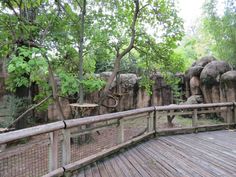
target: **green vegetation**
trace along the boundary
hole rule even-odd
[[[204,56],[212,55],[221,60],[224,60],[232,64],[235,68],[236,64],[236,47],[235,49],[236,41],[236,12],[235,14],[236,8],[236,4],[235,0],[226,0],[222,1],[221,7],[219,10],[219,6],[220,0],[206,0],[202,8],[204,12],[198,22],[193,26],[191,31],[188,31],[181,42],[181,45],[175,50],[180,53],[186,64],[190,65],[196,60]]]
[[[59,96],[68,97],[79,97],[81,104],[85,93],[103,90],[103,96],[107,96],[112,82],[120,71],[125,71],[135,73],[142,77],[141,84],[150,93],[152,82],[148,76],[160,71],[172,87],[176,98],[178,98],[178,81],[175,77],[176,73],[185,71],[190,64],[199,57],[210,54],[228,61],[235,65],[236,52],[235,15],[236,3],[232,0],[225,0],[224,14],[217,14],[217,0],[207,0],[204,6],[205,12],[200,23],[196,25],[194,32],[183,37],[183,21],[178,15],[174,0],[122,0],[116,1],[104,0],[100,1],[95,0],[8,0],[2,0],[0,4],[0,58],[7,61],[8,78],[6,83],[9,91],[14,92],[19,96],[29,98],[30,102],[34,103],[50,95],[57,104],[61,117],[64,117],[60,107]],[[112,71],[112,74],[106,83],[95,75],[103,71]],[[181,40],[181,45],[177,46]]]
[[[26,98],[18,98],[14,96],[10,95],[7,95],[3,97],[3,102],[2,100],[3,105],[0,108],[0,115],[4,117],[4,118],[5,119],[0,121],[0,126],[1,128],[5,128],[9,126],[15,119],[18,116],[28,108],[30,104],[30,100]],[[33,124],[35,123],[33,119],[32,120],[32,115],[27,115],[26,119],[24,119],[24,122],[20,122],[19,127],[20,128],[25,127],[27,123],[27,125]]]
[[[53,75],[60,79],[60,85],[59,90],[60,94],[66,96],[75,94],[84,90],[90,92],[104,88],[105,83],[94,76],[94,72],[113,70],[114,75],[124,66],[129,69],[133,67],[133,71],[139,71],[139,74],[150,74],[159,69],[166,72],[167,66],[169,71],[176,71],[183,70],[185,63],[178,59],[173,49],[177,47],[177,41],[181,40],[183,34],[182,21],[177,15],[177,11],[175,7],[174,1],[170,0],[161,1],[153,0],[145,2],[136,0],[108,1],[101,1],[77,0],[69,1],[65,0],[55,1],[42,0],[38,1],[30,0],[11,0],[7,1],[1,1],[0,6],[1,27],[0,34],[0,57],[8,59],[8,72],[9,76],[7,84],[9,90],[14,91],[22,87],[30,87],[34,84],[40,87],[40,91],[47,95],[50,93],[52,88],[48,85],[50,74],[48,68],[52,69]],[[150,82],[144,78],[143,85],[149,89]],[[106,89],[109,87],[109,83],[107,83]]]

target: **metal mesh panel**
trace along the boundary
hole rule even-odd
[[[0,154],[0,176],[3,177],[13,177],[15,176],[19,177],[34,176],[41,176],[47,173],[48,173],[48,152],[49,142],[45,137],[45,136],[40,135],[42,136],[32,137],[27,139],[23,139],[19,141],[10,143],[7,144],[5,148]]]
[[[160,130],[176,128],[181,128],[192,127],[193,111],[193,110],[179,110],[172,113],[174,116],[172,122],[168,121],[168,118],[171,119],[172,114],[169,118],[167,114],[167,113],[171,113],[166,111],[161,112],[157,112],[157,117],[156,115],[157,120],[156,125],[157,129]],[[233,115],[232,114],[232,110],[229,110],[231,109],[226,107],[222,107],[220,108],[209,108],[201,109],[197,110],[197,124],[198,126],[209,125],[214,125],[228,122],[232,121],[231,119]],[[176,114],[178,114],[179,115],[174,115]]]
[[[128,120],[130,119],[124,121],[124,140],[126,141],[139,136],[143,134],[147,131],[148,123],[147,119],[147,115],[140,117],[137,119],[132,119]]]
[[[106,127],[102,129],[92,132],[80,135],[75,136],[76,134],[75,130],[73,130],[75,135],[74,136],[72,132],[71,134],[72,138],[71,139],[71,161],[73,162],[77,161],[94,154],[102,151],[105,149],[111,148],[117,144],[117,125],[111,125],[113,126]],[[100,125],[96,124],[90,126],[86,128],[87,127],[80,127],[78,131],[82,128],[84,132],[85,130],[94,127],[101,126],[101,122]]]

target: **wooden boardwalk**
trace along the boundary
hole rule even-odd
[[[224,130],[222,131],[218,131],[193,134],[171,136],[156,138],[140,144],[121,153],[109,157],[101,161],[99,161],[80,170],[73,175],[75,177],[148,177],[159,177],[157,176],[166,177],[200,177],[198,176],[207,177],[231,177],[236,176],[236,132]]]

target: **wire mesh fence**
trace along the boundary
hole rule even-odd
[[[89,119],[84,118],[57,123],[50,125],[49,124],[25,130],[24,136],[23,137],[22,132],[18,131],[22,138],[18,138],[18,134],[13,132],[14,136],[13,141],[11,132],[0,135],[0,145],[2,148],[0,151],[0,177],[22,177],[33,176],[35,177],[44,175],[52,171],[71,163],[79,161],[91,156],[132,140],[137,137],[153,132],[155,127],[158,130],[169,128],[176,128],[192,127],[200,125],[214,125],[224,122],[230,123],[236,119],[236,110],[231,104],[227,104],[220,107],[214,108],[208,107],[201,109],[189,107],[188,109],[164,107],[165,108],[147,108],[128,112],[97,116],[88,118]],[[10,140],[1,140],[5,134],[5,136],[10,135]],[[38,129],[40,129],[37,134],[34,132]],[[197,120],[197,124],[193,123]],[[43,129],[47,127],[47,131]]]
[[[156,122],[156,126],[158,130],[162,130],[178,128],[188,128],[196,126],[205,126],[216,125],[224,123],[228,123],[233,121],[233,107],[223,106],[219,108],[218,107],[214,108],[206,108],[196,109],[197,123],[196,125],[193,125],[194,113],[194,109],[180,110],[162,111],[158,111],[156,117],[157,121]]]
[[[48,166],[48,162],[49,142],[47,138],[46,139],[44,134],[40,136],[27,138],[12,142],[9,143],[1,146],[5,146],[4,151],[3,149],[0,153],[0,176],[3,177],[16,177],[37,176],[41,176],[49,172]]]
[[[108,126],[105,128],[91,132],[86,132],[86,130],[91,128],[91,127],[95,128],[96,126],[97,125],[92,125],[88,127],[81,127],[80,127],[78,131],[80,133],[76,133],[75,129],[74,131],[71,135],[72,137],[70,141],[71,145],[71,162],[74,162],[80,160],[89,156],[97,153],[114,146],[117,145],[117,128],[118,130],[117,125],[112,125]],[[81,128],[84,132],[81,133]]]

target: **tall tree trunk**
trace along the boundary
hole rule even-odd
[[[84,35],[85,23],[86,7],[86,0],[83,0],[83,6],[81,8],[81,27],[80,34],[79,51],[79,80],[82,81],[83,81],[83,56],[84,40]],[[84,103],[84,93],[83,86],[80,82],[79,89],[79,103],[82,104]]]
[[[114,64],[114,68],[112,74],[109,78],[107,83],[104,89],[103,96],[105,96],[106,97],[109,92],[111,85],[117,74],[120,69],[120,63],[123,57],[127,54],[134,48],[134,44],[136,35],[135,26],[138,18],[139,10],[139,0],[134,0],[135,8],[133,16],[133,18],[131,26],[131,35],[130,42],[127,48],[121,53],[118,52],[116,56]]]

